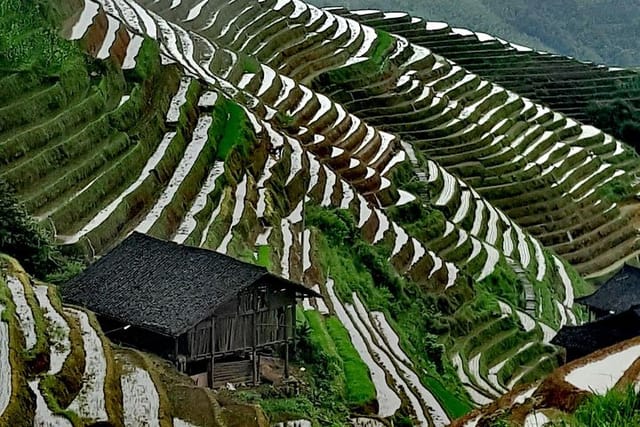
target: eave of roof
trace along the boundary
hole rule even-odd
[[[299,284],[268,272],[266,268],[234,259],[228,256],[205,249],[181,245],[134,233],[119,245],[62,288],[64,300],[86,307],[102,316],[168,336],[178,336],[215,313],[216,308],[225,303],[247,288],[259,282],[264,282],[275,288],[282,288],[299,296],[323,298],[320,294]]]

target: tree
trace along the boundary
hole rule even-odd
[[[621,138],[626,142],[634,147],[638,151],[640,152],[640,122],[631,120],[627,120],[622,123],[620,127]]]
[[[41,277],[53,272],[59,267],[60,254],[53,244],[53,236],[32,218],[18,200],[12,188],[4,181],[0,181],[0,251],[12,256],[22,263],[28,271]]]

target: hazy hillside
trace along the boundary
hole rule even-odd
[[[575,57],[582,60],[588,60],[609,65],[632,66],[640,65],[640,3],[632,0],[546,0],[534,2],[523,0],[432,0],[428,1],[402,0],[392,3],[381,0],[311,0],[315,4],[321,6],[345,6],[351,9],[401,10],[434,21],[443,21],[452,25],[490,33],[516,43]]]

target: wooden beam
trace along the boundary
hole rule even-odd
[[[296,300],[294,295],[293,303],[290,307],[290,312],[289,316],[290,318],[290,322],[291,334],[287,333],[287,328],[285,325],[285,358],[284,377],[287,378],[289,377],[289,352],[290,350],[289,345],[289,341],[291,337],[293,340],[293,345],[295,350],[295,332],[296,310]]]
[[[296,311],[297,301],[294,295],[293,304],[291,307],[292,327],[292,339],[293,349],[295,352],[296,348]]]
[[[289,343],[287,340],[285,343],[285,358],[284,375],[285,379],[289,378]]]
[[[209,369],[210,373],[210,388],[214,388],[214,376],[215,372],[214,368],[215,352],[215,317],[212,315],[210,325],[211,329],[210,334],[210,353],[211,355],[209,364],[211,365]]]
[[[259,367],[257,357],[257,349],[256,349],[258,337],[257,338],[258,332],[256,326],[256,313],[258,308],[257,295],[257,290],[254,285],[252,292],[252,300],[253,310],[251,315],[252,341],[252,350],[253,372],[253,382],[254,386],[258,385],[259,377]]]
[[[173,354],[174,362],[178,367],[178,360],[179,348],[178,337],[174,337],[174,347]]]

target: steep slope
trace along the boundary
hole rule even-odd
[[[222,409],[204,393],[192,388],[189,378],[178,375],[173,368],[146,355],[135,351],[114,348],[97,325],[94,315],[77,307],[63,306],[54,287],[34,280],[11,258],[0,254],[0,287],[2,314],[0,325],[0,363],[3,367],[0,379],[0,420],[3,425],[20,426],[50,426],[67,427],[89,425],[98,422],[108,422],[114,426],[151,426],[228,425],[216,423]],[[168,397],[178,393],[184,398],[181,402],[175,402]],[[238,415],[237,420],[248,425],[253,421]],[[163,377],[169,375],[172,382],[163,381]]]
[[[324,356],[307,355],[311,370],[328,374],[332,393],[323,395],[315,388],[299,397],[306,405],[277,406],[268,392],[259,397],[272,421],[331,419],[341,423],[351,416],[371,416],[426,425],[444,425],[476,404],[486,403],[510,388],[539,378],[557,366],[560,355],[548,342],[563,323],[576,321],[572,311],[574,289],[584,284],[566,260],[585,275],[598,275],[637,253],[633,203],[621,210],[605,191],[612,185],[625,185],[622,197],[632,196],[634,183],[621,178],[638,167],[637,158],[621,142],[492,84],[407,40],[296,1],[236,1],[227,3],[174,1],[86,0],[66,20],[62,33],[94,57],[60,75],[33,78],[34,73],[14,72],[0,80],[2,92],[21,84],[26,96],[3,100],[0,177],[12,183],[31,211],[50,226],[67,252],[91,257],[103,253],[133,230],[215,250],[268,266],[272,271],[320,290],[326,300],[306,301],[299,320],[306,324],[312,348]],[[122,392],[150,381],[134,364],[121,384]],[[157,407],[152,392],[142,406]],[[141,416],[131,407],[127,417]]]
[[[450,425],[470,427],[500,422],[507,422],[516,425],[541,425],[550,421],[567,421],[572,425],[579,421],[568,418],[583,404],[591,399],[609,395],[608,402],[605,397],[599,407],[595,405],[592,413],[582,414],[592,417],[590,423],[600,423],[607,419],[615,419],[618,415],[605,412],[611,410],[622,414],[623,409],[622,402],[626,393],[633,393],[631,399],[635,399],[638,382],[638,374],[640,366],[640,340],[632,339],[594,353],[586,357],[574,361],[556,370],[538,383],[524,387],[507,394],[482,410],[476,411],[459,420],[455,421]],[[630,414],[625,413],[626,421],[633,422],[638,419],[634,409]]]

